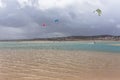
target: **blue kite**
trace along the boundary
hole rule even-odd
[[[57,19],[54,20],[55,24],[56,23],[60,21]]]

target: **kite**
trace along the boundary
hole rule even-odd
[[[41,25],[44,27],[47,25],[45,23]]]
[[[55,19],[54,22],[56,22],[56,23],[60,21],[57,19]]]
[[[100,9],[96,9],[94,12],[94,13],[97,12],[98,16],[101,16],[102,12]]]

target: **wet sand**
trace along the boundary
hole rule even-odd
[[[120,46],[120,44],[110,44],[113,46]]]
[[[0,50],[0,80],[120,80],[120,54],[104,53],[93,52],[81,51],[65,51],[47,50]]]

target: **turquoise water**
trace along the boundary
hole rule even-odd
[[[101,43],[103,42],[98,42],[95,44],[88,42],[84,43],[86,42],[82,43],[84,42],[60,42],[46,43],[27,43],[13,42],[0,42],[0,49],[45,49],[49,50],[47,49],[62,50],[78,50],[93,51],[98,51],[107,52],[120,53],[120,46],[113,46],[109,44],[120,44],[120,42],[105,42]]]

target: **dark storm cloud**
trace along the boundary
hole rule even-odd
[[[44,9],[39,9],[38,2],[39,4],[38,0],[29,0],[32,2],[28,4],[27,3],[27,2],[23,5],[22,5],[16,0],[2,0],[6,5],[6,7],[2,8],[0,8],[0,25],[1,31],[0,29],[1,36],[0,34],[0,39],[12,39],[31,38],[49,37],[60,36],[81,35],[87,35],[112,34],[116,34],[118,35],[120,30],[116,26],[120,24],[119,19],[120,21],[120,18],[117,17],[119,16],[116,12],[114,16],[114,12],[113,12],[109,14],[109,9],[108,7],[112,4],[110,4],[103,9],[103,13],[104,12],[102,16],[97,16],[97,14],[95,14],[94,15],[93,10],[97,8],[88,9],[90,6],[93,7],[92,3],[88,2],[88,3],[84,3],[80,4],[84,7],[79,9],[79,5],[73,4],[67,6],[63,8],[57,7],[47,8],[50,7],[51,7],[51,5]],[[59,22],[57,23],[54,22],[55,19],[59,19]],[[47,26],[45,27],[41,26],[44,22]],[[20,0],[22,1],[29,1],[27,0]],[[87,0],[86,0],[86,2],[89,1]],[[98,1],[99,3],[99,0],[95,0]],[[83,6],[86,5],[88,6]],[[76,1],[78,0],[74,0]],[[112,0],[111,1],[112,3]],[[114,7],[113,8],[114,10]]]

